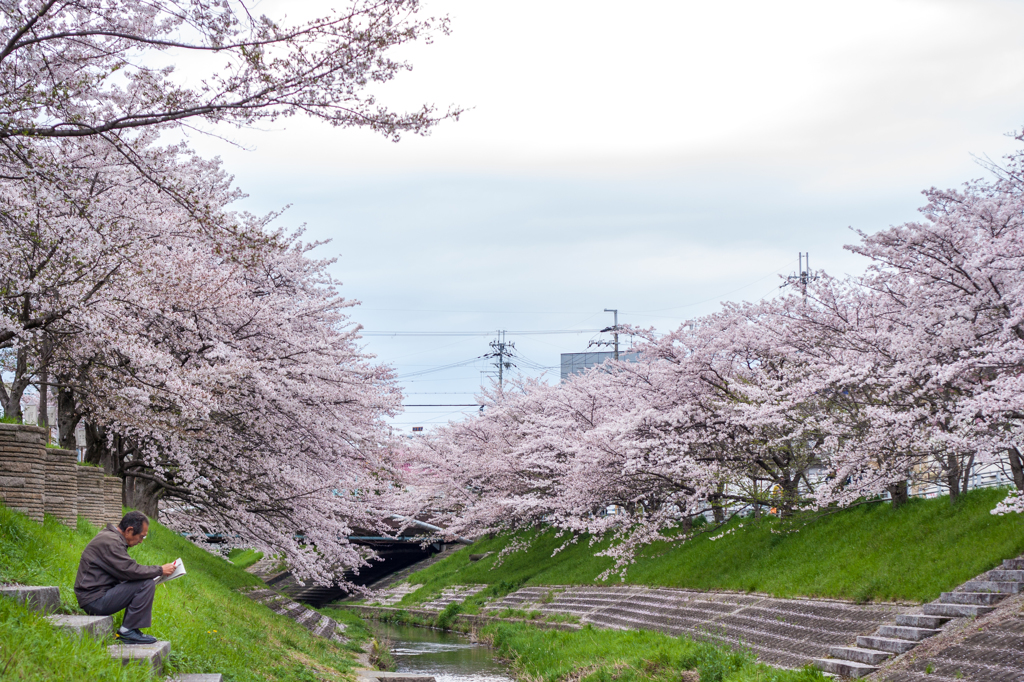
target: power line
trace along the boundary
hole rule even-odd
[[[388,336],[399,337],[441,337],[470,336],[492,336],[496,334],[503,334],[520,336],[531,335],[559,335],[574,334],[597,333],[601,329],[574,329],[570,330],[538,330],[516,331],[495,330],[485,331],[361,331],[359,335],[369,337],[384,337]]]

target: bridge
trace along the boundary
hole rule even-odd
[[[422,520],[394,515],[390,521],[397,533],[399,526],[408,525],[406,529],[393,536],[384,536],[354,529],[354,534],[348,537],[351,543],[371,548],[380,558],[359,569],[358,573],[352,570],[344,572],[344,579],[355,585],[368,586],[441,552],[452,545],[473,543],[468,538],[457,538],[455,542],[446,543],[442,540],[444,529]],[[350,596],[350,591],[336,583],[330,586],[302,585],[287,571],[260,575],[268,585],[298,601],[317,607]]]

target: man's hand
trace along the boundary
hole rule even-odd
[[[172,574],[175,569],[175,563],[174,562],[162,565],[162,572],[163,576],[168,576]]]

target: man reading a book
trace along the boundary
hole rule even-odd
[[[109,524],[94,537],[83,551],[74,588],[79,605],[88,615],[105,616],[125,610],[123,622],[116,635],[124,644],[144,644],[156,642],[156,638],[141,632],[141,628],[150,628],[153,601],[158,577],[171,575],[175,567],[174,563],[157,566],[141,566],[127,554],[127,549],[143,542],[149,530],[148,518],[142,512],[132,511],[123,517],[118,525]]]

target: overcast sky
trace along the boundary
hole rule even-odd
[[[621,322],[668,330],[729,300],[756,300],[778,291],[778,275],[795,271],[798,251],[811,252],[811,265],[838,274],[861,272],[865,263],[841,249],[856,238],[849,227],[870,232],[915,218],[924,187],[953,185],[983,175],[977,157],[1000,157],[1018,144],[1006,135],[1024,125],[1024,3],[970,1],[746,2],[522,0],[514,4],[459,0],[424,0],[425,13],[450,15],[453,35],[403,50],[416,69],[378,91],[383,102],[412,108],[426,102],[470,108],[460,121],[443,123],[430,136],[391,143],[363,131],[339,130],[297,117],[258,131],[226,132],[242,149],[208,137],[192,140],[205,155],[219,154],[249,197],[241,207],[262,212],[290,205],[283,222],[306,225],[308,238],[332,240],[318,253],[339,258],[334,270],[346,296],[363,302],[353,315],[370,332],[417,332],[593,330],[612,324],[607,308],[618,308]],[[429,371],[484,355],[493,336],[366,337],[366,349],[396,368],[411,404],[472,403],[488,361]],[[557,382],[559,353],[583,351],[601,334],[508,335],[523,356],[522,367],[548,366]],[[456,407],[416,407],[394,421],[400,429],[441,423],[466,411]],[[266,0],[255,9],[270,13],[293,4]],[[331,3],[303,0],[304,13]]]

